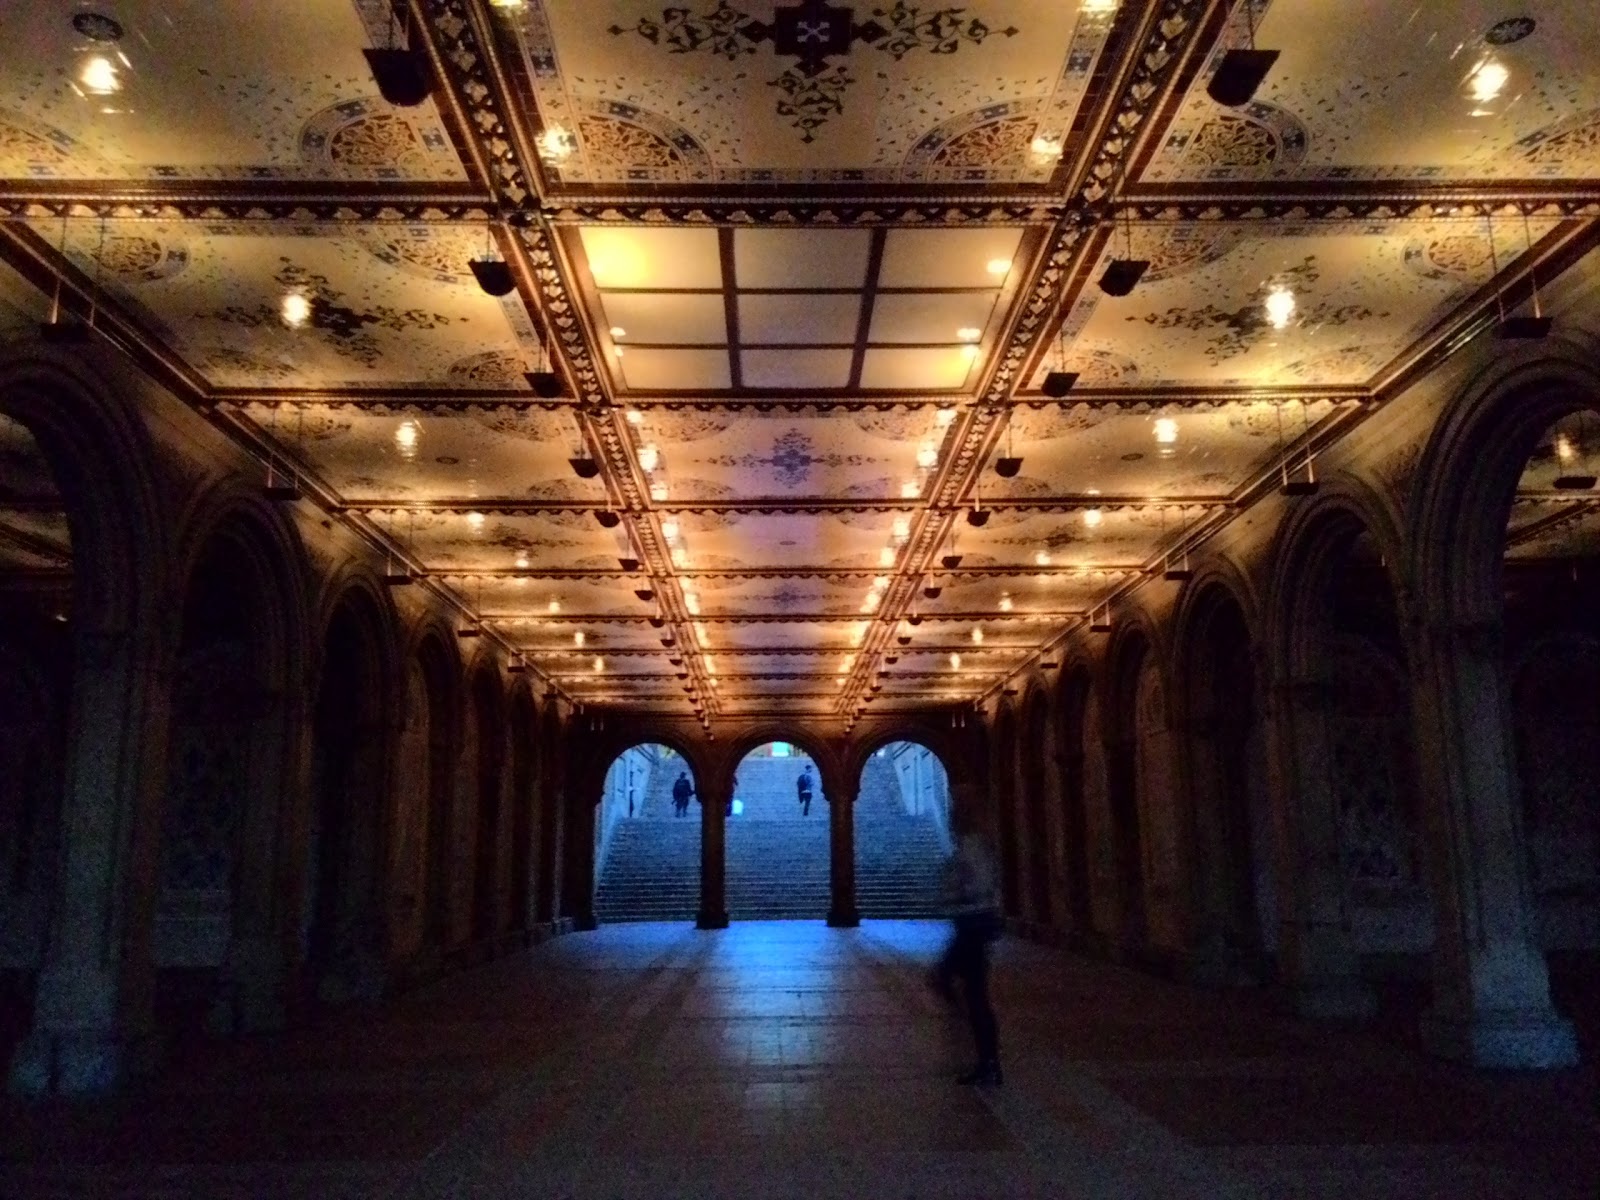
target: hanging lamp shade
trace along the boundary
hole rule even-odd
[[[1250,101],[1279,57],[1279,50],[1246,49],[1233,49],[1224,53],[1207,86],[1207,93],[1217,104],[1229,107],[1239,107]]]
[[[432,88],[432,78],[425,56],[418,50],[402,48],[373,49],[369,48],[363,51],[381,96],[389,103],[401,107],[412,107],[422,104],[428,97]]]

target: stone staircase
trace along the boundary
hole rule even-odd
[[[730,919],[825,919],[829,906],[829,809],[821,794],[819,771],[811,764],[814,796],[809,817],[801,817],[794,785],[806,757],[748,759],[740,767],[736,797],[743,811],[727,820],[726,902]],[[601,922],[695,919],[699,896],[700,813],[696,802],[685,819],[674,818],[670,793],[676,771],[661,771],[637,817],[619,822],[601,872],[594,910]],[[939,915],[938,887],[944,854],[937,832],[930,819],[905,815],[893,767],[875,757],[867,766],[856,808],[856,867],[858,907],[864,917],[897,918]]]

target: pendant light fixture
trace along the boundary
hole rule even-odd
[[[1497,290],[1497,303],[1499,310],[1497,336],[1504,339],[1519,340],[1541,340],[1547,337],[1552,327],[1552,319],[1542,314],[1537,282],[1533,268],[1530,263],[1529,273],[1533,311],[1532,315],[1505,315],[1503,297]],[[1489,232],[1492,269],[1497,277],[1498,271],[1491,218],[1489,225]],[[1523,217],[1526,248],[1531,254],[1531,233],[1525,211]]]
[[[1586,411],[1580,409],[1576,415],[1577,433],[1577,445],[1571,457],[1576,462],[1570,467],[1563,464],[1561,471],[1552,484],[1555,489],[1566,491],[1585,491],[1593,489],[1597,482],[1597,477],[1593,470],[1584,428]],[[1562,459],[1559,450],[1560,440],[1558,436],[1558,462]]]
[[[273,406],[269,431],[275,444],[273,451],[269,451],[267,463],[267,476],[264,488],[265,495],[272,500],[282,502],[298,500],[301,494],[298,478],[292,468],[287,471],[278,466],[278,457],[276,450],[279,406]],[[303,427],[304,412],[303,408],[297,410],[298,425],[296,439],[297,451]]]
[[[541,330],[539,341],[539,359],[535,371],[527,372],[525,376],[536,397],[546,399],[560,398],[564,393],[561,377],[554,369],[554,362],[547,338],[547,331]]]
[[[1007,412],[1006,441],[1006,455],[996,457],[994,461],[994,467],[996,474],[1003,478],[1013,478],[1019,473],[1023,461],[1021,457],[1014,455],[1012,424],[1012,414]]]
[[[482,258],[470,260],[469,266],[481,289],[487,294],[496,298],[508,295],[514,288],[515,284],[509,263],[497,255],[493,240],[493,221],[485,217],[485,251]]]
[[[1254,13],[1253,0],[1242,0],[1247,26],[1247,48],[1227,50],[1222,56],[1207,86],[1207,93],[1217,104],[1229,107],[1240,107],[1250,102],[1279,56],[1280,51],[1256,49],[1254,42]]]
[[[1282,420],[1282,403],[1276,404],[1280,465],[1280,493],[1286,496],[1301,496],[1313,494],[1319,489],[1314,470],[1314,462],[1310,446],[1308,405],[1302,400],[1303,433],[1302,437],[1305,453],[1303,478],[1299,476],[1297,470],[1292,476],[1284,443]]]
[[[1047,372],[1041,386],[1042,394],[1053,399],[1060,399],[1068,395],[1077,382],[1079,375],[1066,369],[1066,354],[1064,329],[1066,312],[1060,312],[1057,330],[1057,369]]]
[[[389,27],[389,46],[384,48],[368,48],[363,51],[381,96],[389,103],[401,107],[414,107],[424,103],[432,89],[432,76],[426,56],[420,48],[409,48],[402,44],[406,31],[403,25],[399,25],[391,8]],[[402,16],[410,11],[402,7]]]
[[[68,262],[67,253],[67,212],[64,207],[62,214],[62,224],[58,255],[59,260],[55,270],[55,281],[49,321],[39,326],[40,338],[48,344],[82,344],[89,339],[89,326],[72,318],[63,319],[61,304],[63,281]],[[94,296],[90,295],[90,318],[92,323]],[[102,218],[102,245],[104,227]]]

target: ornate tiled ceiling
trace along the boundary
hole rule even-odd
[[[391,577],[417,576],[458,610],[459,620],[579,702],[715,715],[766,711],[835,714],[973,700],[1002,685],[1121,593],[1154,577],[1366,414],[1505,289],[1518,305],[1531,272],[1544,284],[1587,252],[1600,206],[1600,65],[1579,0],[1420,5],[1403,13],[1324,0],[926,4],[585,0],[285,0],[281,3],[62,0],[12,7],[0,58],[0,329],[13,338],[45,319],[58,282],[67,320],[89,313],[167,382],[300,484],[303,496],[382,549]],[[63,576],[69,554],[59,500],[38,471],[37,447],[0,428],[7,480],[0,526],[11,575]],[[1555,440],[1532,466],[1511,515],[1511,558],[1558,558],[1600,521],[1587,499],[1556,487]],[[1251,40],[1282,54],[1251,102],[1224,108],[1206,94],[1222,53]],[[431,93],[415,107],[386,103],[361,51],[409,45],[420,54]],[[1151,264],[1129,294],[1109,296],[1096,281],[1123,257]],[[471,260],[504,261],[503,296],[479,288]],[[1066,398],[1045,395],[1048,372],[1077,375]]]

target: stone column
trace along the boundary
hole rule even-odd
[[[698,929],[726,929],[730,920],[726,909],[725,886],[726,851],[725,846],[726,810],[731,798],[731,781],[708,779],[699,785],[701,831],[700,902],[695,924]]]
[[[1326,734],[1327,688],[1314,680],[1296,679],[1274,683],[1269,694],[1266,718],[1271,738],[1271,809],[1284,888],[1280,899],[1282,980],[1301,1016],[1340,1020],[1368,1020],[1376,1011],[1375,997],[1360,975],[1359,962],[1346,915],[1336,800],[1330,781],[1331,763]]]
[[[152,1000],[154,978],[150,942],[157,875],[162,790],[164,785],[171,677],[169,665],[146,640],[119,633],[85,633],[77,639],[71,728],[62,804],[63,858],[43,964],[38,977],[33,1027],[13,1058],[10,1081],[14,1091],[32,1095],[109,1093],[155,1065]]]
[[[823,779],[824,801],[828,806],[830,842],[830,906],[826,922],[831,928],[854,928],[861,923],[856,897],[854,812],[857,790],[830,779]]]
[[[1437,935],[1433,959],[1433,1004],[1423,1023],[1424,1042],[1434,1054],[1488,1068],[1542,1068],[1570,1066],[1578,1060],[1574,1030],[1551,1007],[1546,962],[1534,936],[1533,904],[1527,873],[1499,626],[1443,624],[1420,629],[1414,645],[1415,699],[1431,886],[1434,893]]]
[[[563,839],[565,858],[563,879],[566,902],[564,915],[571,919],[575,930],[594,930],[598,925],[594,912],[593,900],[595,887],[595,806],[586,788],[580,795],[565,789],[562,794],[562,806],[565,811],[566,829]]]

